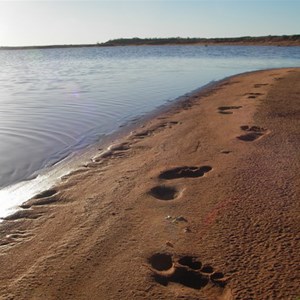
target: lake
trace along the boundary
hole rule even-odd
[[[234,74],[261,69],[300,66],[300,47],[212,46],[140,46],[138,47],[109,47],[54,49],[0,51],[0,187],[2,188],[32,177],[44,168],[53,165],[73,152],[100,141],[102,137],[115,131],[121,126],[138,116],[144,115],[158,107],[206,84]]]

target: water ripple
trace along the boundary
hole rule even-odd
[[[300,66],[300,54],[299,47],[238,47],[222,46],[216,47],[184,46],[154,47],[122,47],[32,50],[16,51],[0,51],[0,187],[28,178],[38,170],[58,161],[74,151],[98,140],[104,135],[114,130],[134,117],[148,112],[177,97],[212,81],[237,73],[259,69],[294,66]]]

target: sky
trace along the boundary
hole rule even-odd
[[[49,1],[44,0],[28,1],[0,1],[0,46],[18,46],[68,44],[92,44],[118,38],[142,37],[226,37],[300,34],[300,0],[195,0],[191,1],[187,0],[176,1],[172,0],[140,0],[130,1],[126,0],[62,1],[57,0]]]

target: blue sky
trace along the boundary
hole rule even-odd
[[[123,37],[222,37],[294,34],[300,34],[300,0],[249,0],[212,0],[208,1],[198,0],[191,1],[187,0],[175,1],[170,0],[134,1],[123,0],[119,1],[110,0],[102,1],[61,1],[57,0],[51,1],[26,1],[0,1],[0,46],[64,44],[74,44],[103,42],[111,39]]]

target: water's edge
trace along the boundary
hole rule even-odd
[[[201,97],[206,93],[214,90],[217,86],[230,79],[243,75],[269,70],[279,70],[271,68],[272,69],[256,70],[257,71],[244,72],[229,76],[217,81],[213,81],[205,85],[200,87],[158,107],[152,111],[144,115],[137,115],[134,120],[126,123],[117,130],[106,135],[98,142],[89,146],[84,149],[75,152],[50,167],[42,169],[33,174],[31,179],[25,180],[6,187],[0,190],[0,222],[6,217],[16,212],[17,210],[22,209],[19,205],[27,201],[42,192],[60,184],[63,177],[83,167],[87,164],[93,161],[93,157],[98,157],[106,153],[113,145],[117,144],[119,140],[124,138],[129,135],[132,131],[136,130],[150,121],[177,108],[192,100],[196,95]]]

